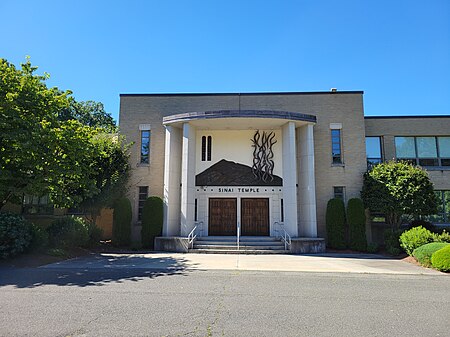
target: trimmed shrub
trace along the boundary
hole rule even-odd
[[[103,231],[103,230],[94,223],[92,222],[88,222],[88,228],[89,242],[89,246],[93,247],[94,246],[98,245],[102,237]]]
[[[49,236],[49,242],[50,246],[54,247],[63,248],[69,248],[86,246],[89,241],[89,233],[88,226],[85,221],[79,217],[69,216],[53,221],[52,223],[47,229]]]
[[[448,243],[438,242],[433,242],[424,245],[417,248],[413,251],[412,256],[414,256],[420,264],[426,267],[430,267],[431,265],[431,258],[434,252],[435,252],[443,248],[448,245],[450,245]]]
[[[367,250],[365,250],[369,253],[377,253],[379,251],[379,247],[378,244],[374,243],[368,243],[367,246]]]
[[[438,270],[445,272],[450,272],[450,245],[445,246],[447,247],[442,248],[434,253],[431,258],[431,262],[433,267]]]
[[[113,244],[120,246],[129,246],[131,242],[131,230],[132,212],[132,208],[129,199],[125,198],[119,198],[114,204],[113,218],[112,239]]]
[[[365,210],[364,205],[362,200],[358,198],[353,198],[348,201],[347,208],[347,218],[349,234],[349,248],[359,251],[367,251],[367,243],[365,225],[366,219],[365,214]]]
[[[30,227],[32,238],[29,248],[32,251],[42,249],[48,246],[49,242],[49,235],[47,231],[43,228],[42,227],[32,223]]]
[[[450,243],[450,233],[446,232],[448,231],[443,230],[442,233],[437,235],[435,241],[439,242],[443,242]]]
[[[154,196],[148,198],[145,202],[142,212],[142,225],[141,234],[142,246],[145,248],[153,248],[154,244],[154,238],[162,234],[163,218],[163,202],[161,198]]]
[[[22,216],[16,214],[6,213],[0,213],[0,259],[3,259],[14,256],[21,253],[27,249],[30,244],[32,239],[31,228],[31,224],[25,220]]]
[[[437,235],[424,228],[420,226],[419,227],[415,227],[402,233],[400,237],[400,246],[405,250],[407,254],[411,256],[414,250],[415,249],[423,245],[431,242],[436,241]]]
[[[384,232],[384,236],[385,248],[386,252],[394,256],[396,256],[400,254],[401,253],[401,249],[399,240],[401,233],[402,235],[402,230],[398,230],[388,229]]]
[[[343,200],[339,198],[334,198],[329,200],[327,205],[326,218],[327,244],[329,248],[340,249],[346,249],[345,230],[345,206]]]

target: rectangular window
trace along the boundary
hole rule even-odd
[[[345,187],[343,186],[334,186],[334,198],[338,198],[344,200],[345,200]]]
[[[212,137],[210,136],[202,136],[201,151],[201,160],[204,161],[211,161],[212,143]]]
[[[198,199],[195,199],[194,217],[194,221],[198,221]]]
[[[49,200],[48,195],[40,196],[41,197],[36,196],[24,195],[23,200],[23,205],[22,212],[26,214],[53,214],[54,208],[53,204]]]
[[[434,223],[450,223],[450,190],[436,190],[435,193],[438,200],[438,213],[429,217],[429,221],[433,222]]]
[[[142,219],[142,212],[146,199],[147,201],[148,195],[148,190],[149,190],[148,186],[140,186],[138,192],[138,221],[141,221]]]
[[[382,162],[382,152],[381,141],[381,137],[367,137],[365,138],[366,142],[366,156],[368,168],[369,168],[374,165],[378,164]]]
[[[145,164],[149,164],[150,148],[150,130],[142,130],[141,133],[141,146],[140,163]]]
[[[280,204],[281,208],[281,222],[284,222],[284,204],[283,199],[279,200],[281,201],[281,206]]]
[[[335,164],[341,164],[343,163],[342,159],[341,144],[341,130],[339,129],[332,129],[331,131],[332,145],[332,163]]]
[[[405,160],[413,164],[417,165],[430,167],[437,166],[450,166],[450,137],[443,137],[426,136],[422,137],[395,137],[395,144],[397,160]]]

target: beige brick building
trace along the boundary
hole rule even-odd
[[[279,225],[292,237],[325,237],[325,214],[327,201],[335,196],[347,199],[359,196],[362,185],[362,177],[367,168],[367,157],[373,162],[402,157],[427,167],[438,191],[450,190],[450,117],[386,117],[382,118],[364,117],[363,91],[336,91],[325,92],[212,94],[122,94],[120,102],[120,132],[133,142],[130,159],[132,168],[129,197],[132,202],[135,238],[139,235],[140,210],[146,197],[154,194],[164,199],[165,217],[163,237],[186,237],[196,225],[204,236],[236,235],[238,227],[242,235],[261,236],[275,236]],[[442,221],[447,221],[450,210],[443,210]],[[370,137],[368,141],[366,154],[366,137]],[[444,200],[448,195],[443,191]]]

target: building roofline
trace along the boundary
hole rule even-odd
[[[364,94],[364,91],[317,91],[315,92],[250,92],[240,93],[236,92],[222,93],[127,93],[119,94],[120,97],[145,96],[240,96],[279,95],[312,95],[333,94],[331,95],[340,94]]]
[[[414,119],[433,118],[450,118],[450,115],[406,115],[404,116],[365,116],[364,119]]]

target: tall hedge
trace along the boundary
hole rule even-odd
[[[353,198],[348,201],[347,208],[347,219],[349,234],[349,248],[359,251],[367,251],[367,243],[365,225],[366,219],[365,214],[365,210],[364,205],[362,200],[358,198]]]
[[[129,199],[125,198],[119,198],[114,204],[113,218],[112,239],[113,244],[120,246],[126,246],[130,245],[131,241],[131,230],[132,212],[132,208]]]
[[[329,248],[340,249],[346,249],[345,230],[345,206],[343,200],[339,198],[333,198],[327,203],[326,220],[327,242]]]
[[[147,199],[144,205],[142,212],[142,225],[141,234],[142,246],[146,248],[153,248],[154,244],[154,237],[162,235],[163,217],[163,201],[160,197],[152,196]]]

